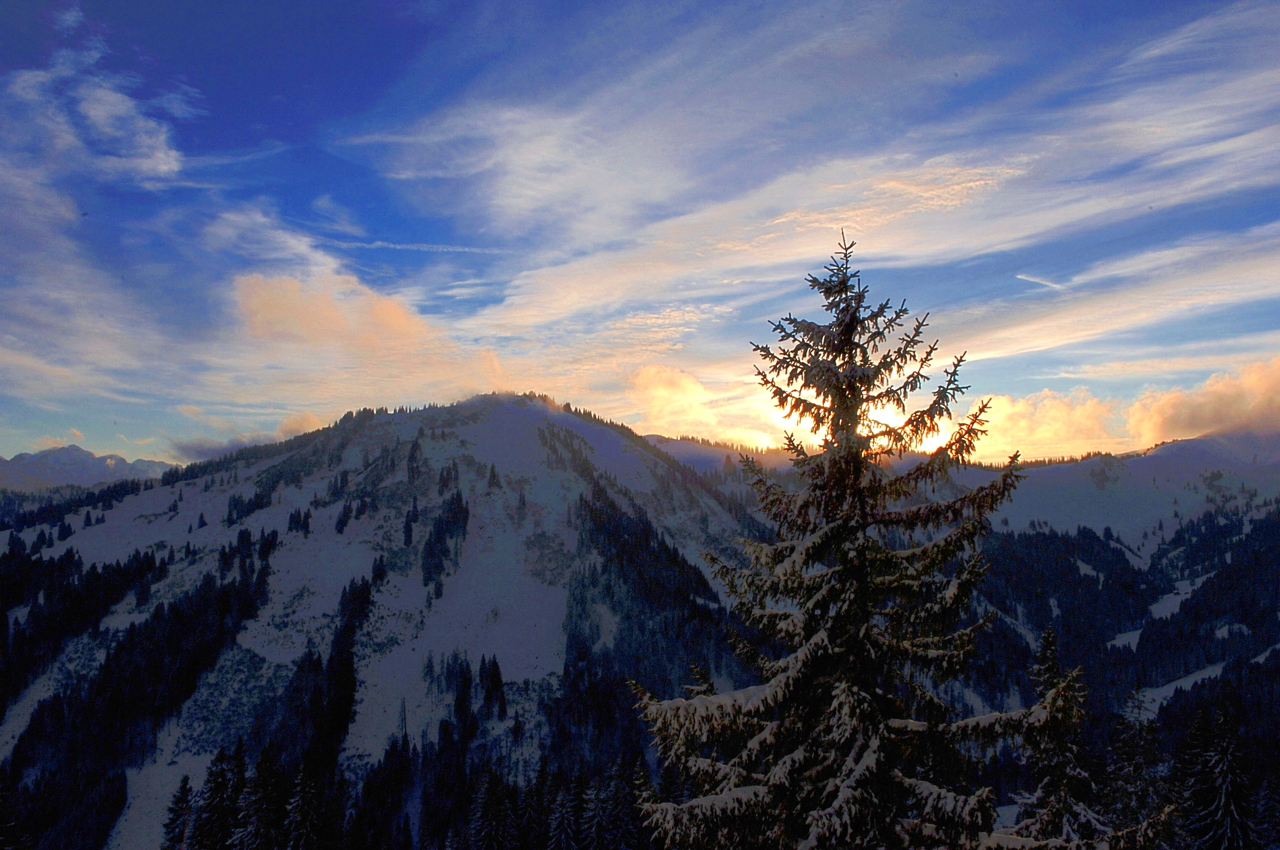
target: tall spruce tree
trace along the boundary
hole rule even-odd
[[[576,804],[572,788],[566,783],[553,798],[548,815],[547,840],[547,850],[576,850],[577,846],[576,834],[577,830],[577,819]]]
[[[193,815],[193,795],[189,776],[184,774],[168,808],[166,820],[164,824],[162,850],[186,850]]]
[[[1144,718],[1144,706],[1139,692],[1135,690],[1128,698],[1114,731],[1108,753],[1107,782],[1108,815],[1115,823],[1133,823],[1149,818],[1160,811],[1166,791],[1162,767],[1162,755],[1154,721]]]
[[[206,778],[199,797],[199,804],[194,814],[189,846],[194,850],[225,850],[234,832],[237,813],[237,805],[243,784],[243,757],[231,754],[220,748],[213,758],[206,772]]]
[[[1280,845],[1280,788],[1273,777],[1267,777],[1260,785],[1252,803],[1255,815],[1256,837],[1261,850],[1272,850]]]
[[[283,830],[286,850],[318,850],[322,845],[322,818],[320,792],[313,781],[306,775],[305,771],[299,770],[292,793],[286,807],[286,818]]]
[[[272,789],[269,783],[271,779],[260,772],[247,780],[239,798],[234,830],[228,846],[230,850],[276,850],[279,845],[279,813],[273,810]]]
[[[1114,826],[1124,829],[1108,838],[1111,850],[1124,850],[1162,846],[1174,827],[1176,807],[1169,802],[1168,771],[1154,721],[1144,717],[1146,706],[1136,689],[1128,699],[1114,732],[1109,750],[1104,798],[1107,804],[1107,815]]]
[[[0,770],[0,850],[23,850],[32,845],[27,841],[19,823],[15,791],[16,783],[12,781],[4,770]],[[9,548],[13,549],[12,533]]]
[[[1020,800],[1019,815],[1020,823],[1010,831],[1012,835],[1044,841],[1059,839],[1065,843],[1080,842],[1088,846],[1112,832],[1104,817],[1092,808],[1094,784],[1082,761],[1081,735],[1085,717],[1085,690],[1081,681],[1082,669],[1062,671],[1056,633],[1051,627],[1044,632],[1031,674],[1044,714],[1033,724],[1027,724],[1025,735],[1026,756],[1036,783],[1035,791]]]
[[[964,357],[955,358],[923,405],[913,410],[913,398],[927,380],[938,344],[924,343],[925,318],[910,319],[906,306],[874,301],[851,264],[852,243],[843,240],[824,277],[807,281],[823,298],[831,321],[820,323],[788,316],[773,324],[779,346],[755,345],[764,363],[758,378],[789,417],[813,429],[821,444],[812,452],[791,434],[785,440],[802,484],[790,491],[743,457],[764,512],[777,527],[777,542],[747,544],[749,565],[714,560],[714,568],[740,616],[779,652],[740,651],[760,672],[761,684],[720,694],[706,682],[685,698],[661,701],[644,694],[640,705],[664,760],[676,764],[694,793],[686,802],[645,802],[648,823],[667,846],[731,846],[739,848],[964,848],[977,846],[994,821],[994,794],[964,782],[967,749],[973,741],[1016,725],[1027,713],[956,720],[935,686],[960,674],[986,621],[969,622],[971,592],[986,572],[978,547],[992,511],[1011,495],[1018,479],[1015,456],[995,479],[953,499],[935,499],[951,472],[966,464],[983,432],[985,403],[963,418],[940,446],[923,457],[904,459],[938,435],[964,388],[957,377]]]
[[[1191,846],[1199,850],[1254,850],[1259,846],[1255,833],[1252,797],[1234,722],[1220,710],[1200,716],[1191,731],[1177,771],[1180,782],[1182,825]]]

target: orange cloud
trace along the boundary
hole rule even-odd
[[[448,401],[500,387],[506,374],[493,351],[473,349],[465,353],[436,325],[401,298],[375,291],[354,277],[322,270],[301,276],[249,274],[234,279],[231,304],[241,320],[225,351],[240,378],[222,389],[226,398],[257,401],[268,397],[287,408],[338,411],[374,403],[390,405]]]
[[[987,435],[979,443],[977,455],[980,460],[1002,461],[1017,450],[1026,458],[1077,455],[1092,451],[1124,451],[1133,448],[1132,440],[1118,428],[1119,402],[1098,398],[1079,388],[1069,394],[1045,390],[1019,399],[1006,395],[985,396],[990,405],[987,415]]]
[[[283,419],[277,429],[276,433],[282,439],[287,439],[291,437],[317,430],[329,424],[317,415],[309,411],[290,414]]]
[[[672,435],[704,433],[717,422],[717,416],[709,405],[712,395],[697,378],[688,372],[659,364],[648,364],[641,367],[631,377],[627,395],[641,409],[644,419],[636,426],[643,431]]]
[[[50,435],[45,435],[35,440],[32,444],[37,450],[41,451],[54,448],[60,448],[66,446],[72,442],[83,443],[85,439],[84,435],[79,429],[71,428],[68,431],[69,437],[57,437]]]
[[[323,274],[305,283],[293,277],[266,277],[257,273],[236,278],[234,294],[250,337],[262,340],[302,343],[314,346],[341,346],[357,352],[377,351],[407,344],[417,348],[429,341],[438,341],[439,333],[421,316],[397,299],[377,293],[350,276]]]
[[[1197,387],[1187,390],[1180,389],[1145,394],[1127,410],[1127,429],[1145,446],[1171,439],[1194,437],[1213,432],[1249,431],[1267,433],[1280,432],[1280,356],[1270,360],[1253,363],[1232,372],[1216,374]]]
[[[766,447],[781,444],[783,432],[798,431],[795,423],[787,419],[754,382],[744,386],[740,381],[715,381],[710,387],[691,373],[665,365],[652,363],[640,367],[629,377],[626,395],[632,412],[638,412],[642,418],[631,426],[639,433],[657,433],[667,436],[694,436],[754,447]],[[802,428],[796,436],[808,440],[813,436]]]
[[[1091,451],[1121,452],[1145,449],[1167,440],[1192,438],[1211,433],[1249,432],[1280,433],[1280,356],[1270,360],[1255,362],[1233,371],[1216,374],[1191,389],[1150,390],[1128,406],[1118,400],[1098,398],[1082,388],[1065,394],[1048,390],[1018,399],[1005,395],[989,396],[988,435],[979,445],[978,456],[981,460],[1000,460],[1016,449],[1027,458],[1078,455]]]

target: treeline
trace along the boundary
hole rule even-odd
[[[233,569],[238,569],[238,580],[243,586],[254,588],[255,597],[264,603],[267,598],[267,584],[270,573],[270,557],[279,545],[279,534],[276,529],[268,533],[262,528],[256,542],[249,529],[241,529],[234,544],[220,546],[218,554],[218,575],[224,581]]]
[[[273,500],[272,491],[257,490],[253,495],[247,498],[237,493],[232,493],[228,498],[228,507],[223,523],[228,527],[232,527],[257,511],[271,506]]]
[[[15,519],[21,514],[38,508],[68,501],[87,492],[87,488],[77,485],[61,485],[34,493],[0,488],[0,530],[12,527]]]
[[[87,509],[102,511],[111,510],[115,504],[125,498],[154,488],[155,480],[142,481],[135,478],[113,483],[93,491],[88,491],[65,500],[21,512],[7,522],[0,522],[0,531],[11,529],[18,532],[41,525],[57,526],[65,522],[68,515],[77,514]]]
[[[234,470],[241,466],[250,467],[261,462],[308,446],[328,429],[323,429],[316,432],[296,436],[282,442],[242,448],[217,458],[168,469],[161,475],[160,485],[168,486],[187,481],[192,481]]]

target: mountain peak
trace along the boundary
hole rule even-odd
[[[130,478],[156,478],[173,464],[143,458],[130,462],[117,454],[99,456],[75,444],[47,449],[34,453],[20,453],[5,461],[0,458],[0,488],[27,491],[67,485],[88,486]]]

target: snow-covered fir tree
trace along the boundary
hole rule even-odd
[[[1252,803],[1255,816],[1256,837],[1261,850],[1274,850],[1280,846],[1280,788],[1272,777],[1268,777],[1260,785]]]
[[[1137,690],[1128,699],[1114,732],[1108,754],[1105,797],[1107,817],[1121,832],[1109,840],[1112,849],[1162,847],[1173,827],[1176,808],[1169,800],[1168,766],[1165,760],[1154,721],[1144,717],[1145,706]]]
[[[573,791],[571,787],[561,787],[552,802],[548,815],[547,850],[577,850],[577,814]]]
[[[1128,699],[1115,728],[1108,754],[1108,815],[1116,823],[1135,823],[1153,816],[1161,810],[1166,792],[1166,767],[1163,762],[1160,744],[1156,734],[1154,721],[1143,717],[1144,706],[1139,694],[1136,690]]]
[[[1015,727],[1025,714],[956,719],[935,686],[960,674],[986,621],[969,622],[971,592],[986,572],[977,544],[987,531],[989,513],[1010,496],[1018,478],[1013,462],[987,484],[951,499],[936,499],[952,471],[967,463],[983,431],[985,403],[963,418],[940,446],[922,458],[903,459],[937,436],[962,392],[957,357],[919,409],[912,399],[927,381],[937,346],[924,343],[925,318],[910,319],[907,307],[874,302],[851,264],[852,242],[844,242],[823,277],[807,280],[823,298],[831,321],[820,323],[789,316],[773,324],[779,346],[755,345],[765,364],[758,377],[780,407],[802,427],[811,426],[821,443],[812,452],[791,434],[785,440],[802,483],[798,493],[786,489],[744,457],[764,512],[777,528],[777,542],[748,544],[749,565],[714,563],[739,615],[780,652],[756,655],[744,646],[742,654],[760,670],[760,684],[720,694],[706,681],[681,699],[642,698],[642,709],[664,760],[677,766],[694,793],[686,802],[650,801],[645,805],[648,821],[666,847],[883,848],[977,847],[995,818],[993,793],[964,782],[964,765],[972,741]]]
[[[199,796],[199,803],[193,819],[190,846],[193,850],[226,850],[235,828],[238,801],[244,785],[244,761],[242,748],[238,747],[234,754],[229,754],[221,748],[213,758],[206,773],[206,778]]]
[[[598,781],[593,780],[588,783],[583,793],[582,814],[580,824],[579,846],[587,850],[595,850],[606,846],[608,842],[609,821],[604,790]]]
[[[482,778],[472,799],[469,815],[470,850],[503,850],[514,845],[516,837],[510,808],[502,778],[495,772],[490,771]]]
[[[315,783],[301,770],[295,782],[287,807],[287,814],[284,826],[285,844],[286,850],[315,850],[322,846],[321,825],[321,804],[319,792]]]
[[[1094,846],[1097,840],[1112,831],[1104,817],[1092,807],[1095,790],[1094,784],[1082,762],[1081,733],[1085,718],[1085,690],[1081,681],[1082,669],[1063,671],[1060,662],[1056,632],[1051,628],[1044,632],[1031,674],[1043,713],[1025,727],[1025,754],[1036,784],[1034,791],[1019,800],[1019,822],[1009,834],[1042,842],[1058,840],[1074,846]]]
[[[1181,798],[1182,827],[1191,846],[1198,850],[1255,850],[1259,847],[1253,821],[1252,796],[1237,733],[1231,720],[1220,710],[1200,716],[1189,734],[1178,770]]]
[[[188,775],[183,775],[167,810],[167,817],[163,827],[164,838],[160,850],[186,850],[193,815],[193,793]]]
[[[230,850],[273,850],[278,845],[275,830],[277,824],[272,823],[268,794],[260,777],[256,776],[247,781],[238,801],[235,825],[230,844]]]
[[[638,846],[639,832],[636,820],[636,799],[630,784],[623,778],[620,772],[615,769],[609,773],[605,780],[603,806],[606,827],[599,846],[614,850],[633,850]]]
[[[23,834],[18,822],[15,800],[11,783],[7,776],[0,772],[0,850],[23,850],[30,845]]]

